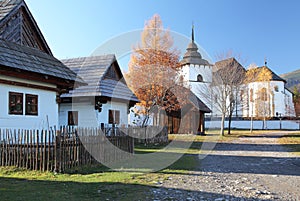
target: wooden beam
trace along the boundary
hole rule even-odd
[[[31,88],[44,90],[51,91],[60,92],[60,90],[56,88],[49,87],[43,86],[32,84],[20,82],[14,81],[12,81],[0,79],[0,83],[3,84],[11,85],[16,86],[27,87]]]
[[[23,79],[27,80],[38,81],[46,83],[54,84],[58,86],[58,88],[62,88],[71,89],[74,87],[74,81],[70,81],[53,77],[54,76],[45,75],[37,73],[25,71],[20,69],[12,69],[8,67],[2,66],[0,66],[0,75],[4,75],[14,77]]]

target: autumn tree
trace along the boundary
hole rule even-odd
[[[145,23],[144,29],[141,35],[141,42],[133,47],[133,51],[129,63],[129,71],[125,75],[126,80],[128,85],[133,91],[140,101],[138,110],[134,111],[145,116],[142,125],[146,125],[151,113],[157,113],[161,110],[169,112],[180,109],[180,103],[186,98],[182,92],[182,87],[187,87],[183,80],[183,78],[179,76],[180,65],[179,60],[179,53],[173,46],[173,41],[169,31],[163,28],[162,20],[159,15],[155,14],[150,20]]]
[[[294,97],[293,95],[293,100],[295,107],[296,117],[299,117],[300,115],[300,94],[299,90],[297,86],[295,86],[293,87],[293,91]]]
[[[273,95],[270,84],[270,80],[272,79],[272,73],[270,69],[265,66],[262,67],[260,67],[252,68],[247,70],[245,82],[249,87],[250,94],[251,114],[251,119],[252,119],[254,115],[256,119],[262,119],[263,123],[262,129],[263,127],[263,130],[266,126],[266,120],[272,116],[271,112],[272,104],[271,100],[273,100],[274,93]],[[254,86],[253,83],[257,83]]]

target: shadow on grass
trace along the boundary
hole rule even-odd
[[[50,201],[54,200],[58,201],[63,200],[81,201],[90,200],[112,200],[117,201],[152,200],[158,199],[171,200],[177,200],[176,195],[180,191],[181,197],[184,190],[178,189],[167,188],[156,186],[137,184],[129,184],[117,182],[84,182],[62,181],[32,180],[0,177],[0,192],[2,201],[15,200],[29,200],[33,201],[40,200]],[[197,200],[201,197],[216,198],[226,198],[227,195],[230,199],[241,200],[243,197],[235,197],[230,195],[197,191],[188,191],[189,195],[193,197]]]

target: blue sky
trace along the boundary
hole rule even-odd
[[[196,0],[116,0],[112,1],[96,0],[51,0],[47,1],[35,0],[25,0],[37,22],[55,56],[60,59],[88,56],[97,48],[118,36],[136,30],[143,29],[145,21],[149,19],[156,13],[160,15],[165,27],[179,34],[190,37],[192,21],[195,26],[195,40],[211,57],[215,62],[216,56],[229,50],[242,58],[242,64],[246,67],[251,63],[255,63],[259,66],[264,65],[264,58],[267,58],[268,65],[275,73],[280,74],[300,69],[300,63],[297,59],[300,55],[300,1],[294,0]],[[126,69],[126,62],[121,62],[122,69]],[[108,53],[112,53],[118,46],[110,49]]]

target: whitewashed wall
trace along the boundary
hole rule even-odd
[[[58,126],[58,105],[56,102],[56,92],[30,88],[1,84],[0,87],[0,128],[28,129],[44,129],[48,128],[48,126],[52,127],[54,126]],[[23,101],[23,115],[13,115],[9,114],[9,92],[16,92],[24,94]],[[29,94],[38,95],[38,116],[25,115],[25,94]],[[27,81],[26,83],[37,84],[43,85],[42,84],[34,82]],[[49,85],[48,87],[54,87]]]
[[[183,75],[186,81],[189,81],[194,80],[192,81],[197,81],[197,77],[200,73],[202,75],[204,83],[205,82],[212,82],[212,68],[211,66],[197,65],[191,64],[189,65],[184,65],[182,68],[181,75]]]
[[[103,104],[102,106],[102,110],[99,114],[98,110],[95,110],[93,105],[90,103],[64,103],[60,104],[59,113],[59,123],[62,127],[63,126],[68,124],[68,111],[78,111],[78,126],[83,127],[97,127],[101,125],[101,123],[108,124],[108,111],[111,110],[119,110],[120,112],[120,124],[116,126],[127,126],[128,122],[127,103],[113,102],[108,102],[107,104]]]
[[[231,124],[231,128],[246,129],[250,129],[251,127],[251,121],[245,120],[241,120],[243,121],[232,121]],[[281,120],[282,128],[282,129],[299,130],[299,121],[283,120],[282,122]],[[279,129],[280,127],[280,121],[278,120],[270,120],[266,121],[266,128],[269,129]],[[207,130],[212,129],[219,129],[221,124],[221,122],[219,121],[206,121],[205,124]],[[261,121],[253,121],[253,129],[262,129],[263,123],[263,121],[259,120]],[[225,121],[225,128],[229,127],[228,126],[228,121]]]
[[[266,87],[266,88],[270,87],[270,90],[274,95],[270,101],[271,115],[276,116],[277,112],[281,114],[283,115],[281,116],[295,116],[294,105],[293,101],[292,100],[292,95],[289,91],[285,89],[284,82],[280,81],[271,81],[270,84],[259,82],[250,83],[248,87],[248,92],[250,95],[250,90],[252,87],[253,91],[253,98],[254,100],[258,98],[257,93],[262,87]],[[253,115],[256,116],[255,112],[257,107],[255,104],[255,100],[252,104],[249,99],[249,113],[251,117],[252,112],[253,110]],[[273,100],[274,102],[274,109],[273,111],[272,104]],[[278,87],[278,91],[274,91],[276,86]]]

